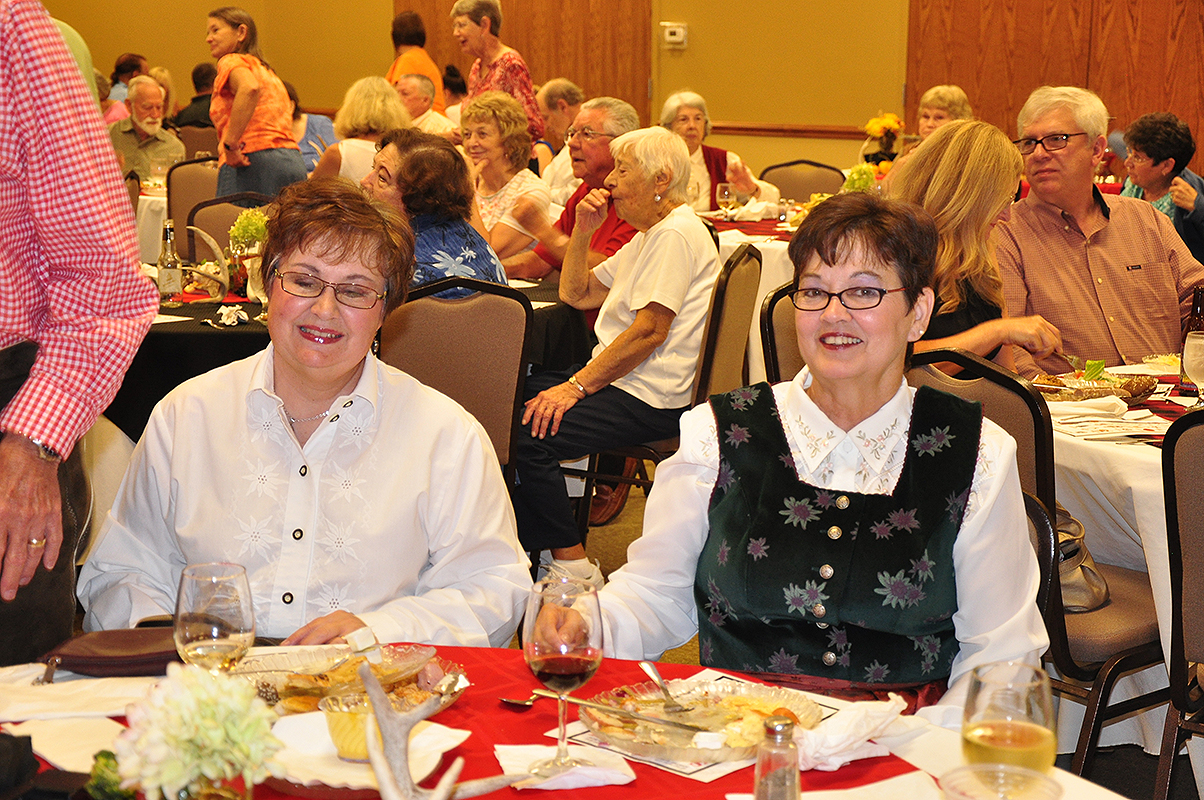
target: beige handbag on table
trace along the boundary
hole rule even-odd
[[[1099,607],[1108,601],[1109,594],[1107,582],[1099,570],[1085,543],[1083,525],[1058,503],[1056,511],[1059,554],[1059,575],[1064,611],[1073,613],[1089,611]]]

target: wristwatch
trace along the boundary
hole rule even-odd
[[[30,441],[37,446],[39,458],[45,461],[56,463],[62,462],[62,456],[56,451],[38,439],[30,438]]]

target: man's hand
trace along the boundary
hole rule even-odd
[[[1177,177],[1171,182],[1170,192],[1172,199],[1176,206],[1188,211],[1194,210],[1197,197],[1197,192],[1185,181],[1181,177]]]
[[[593,189],[582,198],[577,205],[574,232],[580,230],[583,234],[592,235],[604,222],[609,211],[608,206],[611,193],[605,189]]]
[[[353,631],[366,627],[365,623],[353,614],[340,610],[316,619],[306,624],[282,641],[281,645],[313,645],[345,642],[345,636]]]
[[[589,631],[585,618],[576,610],[549,603],[541,608],[530,641],[539,652],[561,652],[579,647],[588,641]]]
[[[524,427],[530,422],[532,437],[544,438],[548,434],[555,436],[558,432],[560,422],[566,412],[582,399],[581,393],[569,383],[565,382],[543,391],[527,402],[521,423]]]
[[[15,433],[6,433],[0,441],[0,554],[3,558],[3,566],[0,572],[0,595],[6,602],[15,598],[19,586],[27,585],[32,579],[40,561],[49,570],[55,566],[62,542],[61,502],[56,463],[42,459],[37,446],[28,439]]]

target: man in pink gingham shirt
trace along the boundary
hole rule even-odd
[[[0,349],[0,367],[22,360],[13,354],[26,353],[33,362],[24,380],[28,360],[9,373],[0,429],[0,664],[30,660],[70,635],[73,614],[74,540],[64,544],[59,481],[60,464],[110,401],[157,308],[157,291],[138,271],[138,248],[130,206],[99,112],[55,25],[37,0],[0,0]],[[65,637],[60,617],[67,612]]]

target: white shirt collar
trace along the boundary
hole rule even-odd
[[[269,343],[265,356],[260,362],[251,378],[250,387],[247,397],[248,410],[256,408],[262,410],[265,403],[279,410],[283,419],[288,416],[284,411],[283,402],[274,391],[274,345]],[[370,352],[366,356],[362,372],[357,384],[351,392],[336,399],[331,408],[332,415],[336,413],[349,402],[360,400],[367,402],[375,415],[379,408],[379,397],[380,387],[378,374],[381,362]]]

